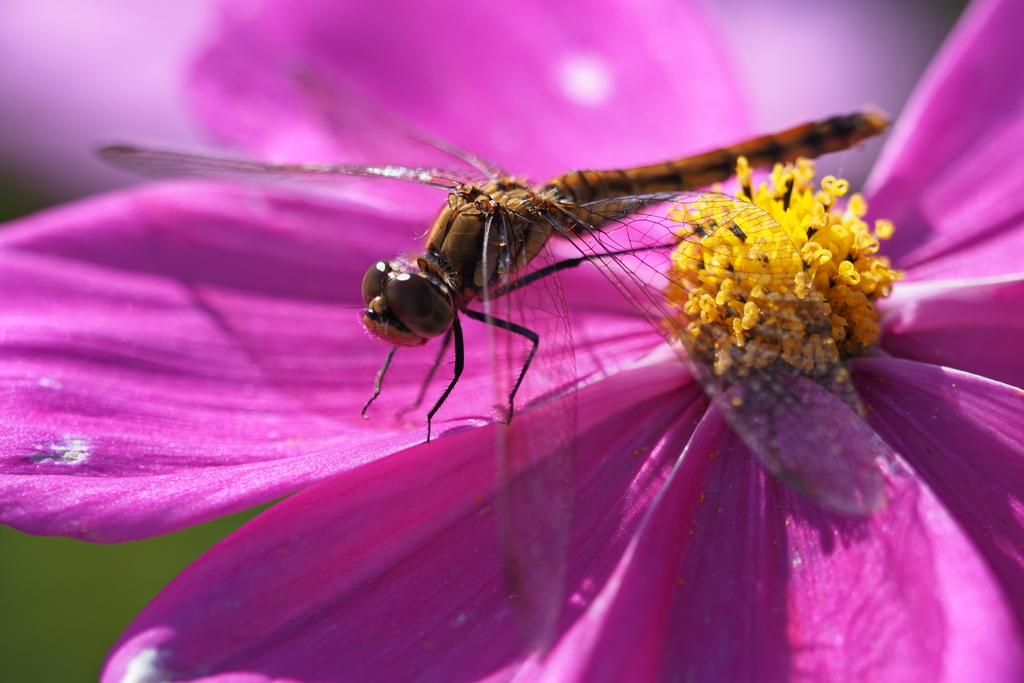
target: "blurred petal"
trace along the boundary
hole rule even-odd
[[[3,521],[25,531],[117,542],[170,531],[288,494],[322,478],[424,439],[422,411],[401,422],[390,419],[391,412],[411,403],[437,348],[401,354],[370,424],[359,417],[387,348],[361,330],[359,287],[366,265],[397,250],[401,236],[415,234],[413,226],[294,197],[209,185],[176,185],[109,197],[32,217],[8,228],[0,239],[0,284],[5,302],[0,370],[5,378],[0,496]],[[490,377],[485,363],[467,368],[465,397]],[[479,357],[487,348],[481,332],[469,338]]]
[[[902,110],[909,94],[966,3],[952,4],[892,2],[888,0],[862,0],[851,2],[808,3],[804,0],[717,0],[706,4],[717,20],[740,67],[760,132],[779,130],[803,121],[854,110],[870,103],[893,115]],[[886,136],[864,142],[851,152],[824,158],[816,164],[819,178],[830,174],[850,180],[852,187],[862,187]],[[792,68],[773,68],[783,64],[800,64],[798,78]],[[834,54],[834,59],[809,58],[808,56]]]
[[[1020,253],[1024,246],[1024,176],[1019,171],[1019,160],[1024,153],[1024,88],[1019,87],[1018,68],[1024,61],[1024,46],[1017,30],[1024,24],[1024,5],[1016,0],[981,0],[971,4],[934,61],[900,119],[872,178],[871,214],[893,220],[898,228],[886,251],[899,267],[912,267],[911,278],[920,279],[987,277],[1020,272]]]
[[[863,359],[854,363],[858,385],[872,410],[871,422],[886,441],[899,451],[955,518],[1002,583],[1004,595],[1019,624],[1024,622],[1024,552],[1019,541],[1024,535],[1024,394],[1021,390],[955,370],[895,359]]]
[[[498,3],[457,2],[444,4],[268,0],[255,9],[245,0],[226,0],[217,39],[198,63],[193,78],[193,95],[199,115],[218,138],[262,156],[329,161],[417,164],[415,146],[409,138],[389,139],[374,106],[540,182],[572,168],[618,167],[649,163],[739,140],[748,129],[746,113],[721,40],[694,4],[657,0],[642,7],[619,0],[554,4],[529,0],[511,7]],[[354,102],[373,101],[370,111]]]
[[[513,668],[525,657],[503,581],[493,501],[495,493],[494,427],[463,431],[431,444],[408,449],[312,487],[276,505],[194,563],[139,616],[110,657],[103,680],[118,681],[130,670],[140,678],[273,681],[481,679]],[[568,619],[590,600],[615,563],[707,402],[693,383],[679,389],[683,373],[649,365],[587,387],[579,393],[581,422],[579,483],[570,584],[577,587],[569,604]],[[528,422],[535,416],[526,411],[515,418]]]
[[[11,66],[0,71],[0,144],[5,190],[18,180],[51,201],[68,199],[132,183],[134,179],[103,164],[93,152],[98,140],[124,135],[165,141],[192,141],[192,124],[180,91],[187,56],[203,26],[207,0],[180,0],[165,4],[139,3],[134,0],[34,0],[34,2],[0,2],[0,62]]]
[[[905,474],[890,478],[889,508],[863,521],[826,514],[768,477],[715,413],[709,413],[696,431],[679,466],[652,507],[612,578],[587,615],[575,625],[550,659],[546,673],[551,681],[686,680],[696,681],[763,680],[1015,680],[1024,672],[1015,621],[1006,609],[1003,593],[969,542],[930,493]]]
[[[916,286],[912,284],[898,287],[887,302],[881,324],[880,348],[895,357],[954,368],[1018,387],[1024,387],[1024,359],[1019,351],[1020,341],[1024,334],[1024,322],[1018,313],[1024,309],[1024,280],[1019,278],[996,282],[953,282]]]

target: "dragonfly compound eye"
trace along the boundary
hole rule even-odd
[[[387,261],[379,261],[370,267],[364,276],[362,283],[362,293],[364,304],[368,306],[375,298],[383,296],[385,288],[392,270],[390,263]]]
[[[399,346],[411,347],[420,346],[427,342],[427,337],[409,329],[395,314],[390,305],[386,293],[396,281],[395,272],[389,261],[379,261],[370,267],[364,276],[362,284],[362,294],[366,308],[363,317],[364,326],[373,335],[389,343]],[[398,277],[408,278],[408,275],[399,275]]]
[[[440,336],[450,328],[455,314],[451,301],[445,297],[437,286],[422,276],[403,273],[389,280],[384,296],[387,305],[394,317],[412,332],[426,338]]]

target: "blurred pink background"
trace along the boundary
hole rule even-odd
[[[193,146],[201,139],[180,95],[183,68],[193,47],[202,41],[212,3],[201,0],[177,0],[173,3],[146,3],[135,0],[7,0],[0,4],[0,141],[0,215],[8,217],[31,209],[139,181],[97,162],[92,153],[98,143],[112,141]],[[910,91],[963,7],[961,0],[862,0],[858,3],[805,0],[707,0],[708,14],[717,19],[735,55],[737,68],[750,90],[758,128],[764,132],[873,104],[896,116]],[[823,167],[824,172],[841,172],[859,187],[882,143],[875,141],[862,150],[838,156]]]

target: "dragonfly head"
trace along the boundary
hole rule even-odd
[[[423,272],[410,273],[396,268],[388,261],[379,261],[369,268],[362,282],[362,292],[366,309],[364,313],[364,325],[370,333],[387,342],[399,346],[415,347],[423,345],[431,338],[443,335],[451,326],[456,312],[451,298]]]

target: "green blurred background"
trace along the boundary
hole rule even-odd
[[[0,135],[0,219],[9,220],[54,204],[136,182],[98,165],[90,151],[97,141],[116,139],[172,143],[193,141],[192,126],[179,91],[188,55],[205,33],[211,4],[203,0],[179,0],[175,3],[140,3],[134,0],[5,0],[0,3]],[[758,126],[767,131],[811,117],[843,112],[873,102],[895,115],[963,6],[962,0],[865,0],[859,3],[800,0],[720,0],[708,3],[712,16],[719,19],[754,101]],[[114,546],[92,545],[74,540],[30,537],[0,525],[0,681],[23,683],[84,682],[96,680],[104,656],[130,621],[164,585],[209,547],[257,513],[257,509],[160,538]],[[782,63],[793,63],[793,70],[813,69],[818,59],[829,68],[842,63],[846,73],[835,83],[824,83],[812,104],[792,97],[764,76]],[[864,163],[863,169],[846,173],[853,183],[861,180],[878,144],[850,163]],[[778,60],[766,66],[765,53],[774,54]],[[783,69],[781,83],[794,79]]]
[[[154,539],[115,545],[97,545],[71,539],[33,537],[0,525],[0,680],[9,683],[95,682],[106,653],[127,625],[165,585],[208,548],[266,507],[259,508]]]

